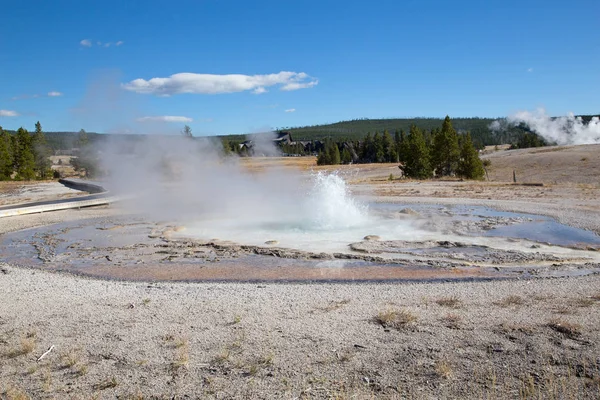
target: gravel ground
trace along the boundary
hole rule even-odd
[[[342,397],[374,398],[517,397],[597,398],[600,382],[600,276],[570,279],[420,284],[323,284],[319,285],[160,283],[109,282],[0,264],[0,353],[2,357],[0,392],[10,399],[23,392],[34,398],[243,398],[318,398]],[[52,345],[54,349],[40,361],[35,361]]]

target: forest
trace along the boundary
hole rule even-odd
[[[319,152],[317,159],[317,165],[360,163],[392,163],[399,162],[404,175],[411,178],[424,179],[435,177],[458,176],[468,179],[483,179],[485,172],[484,167],[469,133],[459,135],[453,125],[451,119],[447,116],[443,121],[440,127],[435,127],[430,130],[421,129],[415,125],[410,126],[408,134],[401,130],[395,132],[394,137],[385,129],[381,135],[378,131],[372,136],[369,132],[363,140],[339,142],[327,140],[323,150]]]
[[[376,162],[400,162],[405,175],[413,177],[425,177],[455,175],[479,179],[484,172],[476,150],[488,145],[511,144],[511,148],[521,148],[551,145],[523,124],[498,130],[491,130],[492,118],[455,118],[451,120],[447,118],[359,119],[328,124],[277,129],[277,133],[288,132],[293,141],[279,143],[281,152],[285,155],[318,155],[319,164],[371,163]],[[0,129],[0,180],[21,180],[44,179],[55,177],[56,173],[52,171],[49,156],[64,153],[79,155],[71,160],[74,167],[93,173],[94,167],[90,153],[96,145],[107,141],[109,137],[120,142],[124,151],[146,136],[142,134],[105,134],[85,131],[73,132],[44,132],[38,120],[32,133],[23,128],[13,131]],[[241,156],[251,155],[243,144],[248,142],[246,135],[222,135],[211,138],[221,141],[225,153],[236,153]],[[582,116],[584,123],[592,119],[592,114]],[[195,136],[193,140],[209,140],[205,137]]]
[[[4,130],[0,126],[0,180],[20,180],[49,179],[55,177],[51,167],[51,162],[49,158],[53,153],[46,140],[46,138],[39,121],[35,125],[35,130],[32,134],[23,128],[19,128],[16,132],[12,134]]]

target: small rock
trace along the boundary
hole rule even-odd
[[[417,216],[420,216],[420,214],[416,211],[410,208],[405,208],[401,210],[398,212],[402,214]]]
[[[268,240],[264,243],[267,245],[275,245],[279,244],[279,241],[275,240]]]
[[[380,236],[376,235],[368,235],[363,238],[363,239],[369,241],[377,241],[381,239]]]

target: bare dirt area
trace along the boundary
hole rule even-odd
[[[443,235],[436,240],[390,239],[369,224],[369,235],[350,242],[345,251],[327,253],[286,248],[284,235],[265,242],[256,234],[251,244],[188,238],[187,231],[167,221],[144,221],[121,215],[117,206],[0,219],[1,260],[0,267],[0,398],[117,398],[121,399],[224,398],[517,398],[596,399],[600,391],[600,256],[593,244],[556,244],[519,238],[472,239],[496,229],[512,229],[528,222],[551,227],[557,220],[592,236],[600,231],[600,154],[590,146],[493,152],[486,182],[401,180],[397,164],[315,167],[314,158],[242,159],[243,165],[256,174],[275,165],[302,171],[339,171],[357,197],[371,203],[375,212],[400,225],[410,220],[412,229],[434,229]],[[212,274],[221,273],[219,280],[243,280],[252,268],[266,275],[254,282],[210,282]],[[570,181],[562,173],[583,162],[590,168]],[[289,282],[272,283],[270,275],[280,277],[284,270]],[[528,215],[510,213],[527,213],[552,217],[531,222]],[[391,270],[397,272],[397,282],[384,282]],[[512,170],[516,170],[517,184],[512,183]]]
[[[15,182],[0,182],[0,206],[12,205],[17,204],[44,201],[56,200],[80,196],[89,194],[89,193],[71,189],[63,185],[56,181],[43,181]]]

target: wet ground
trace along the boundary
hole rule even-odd
[[[600,237],[591,232],[563,225],[550,218],[536,215],[505,212],[478,206],[408,205],[379,203],[369,205],[369,222],[344,229],[305,229],[277,226],[233,227],[227,224],[218,227],[213,221],[173,222],[151,221],[140,216],[122,215],[63,223],[6,234],[0,238],[0,252],[8,263],[118,279],[147,280],[274,281],[367,281],[390,280],[452,280],[585,275],[600,272]],[[231,229],[231,236],[226,236],[227,228]]]

